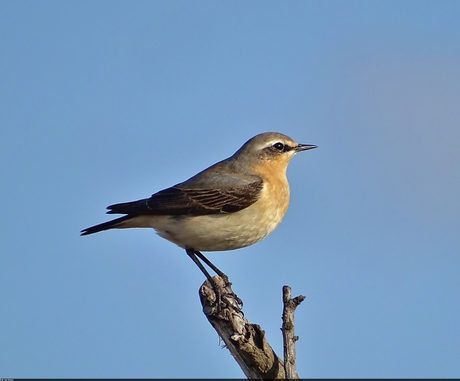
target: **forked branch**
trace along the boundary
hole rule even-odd
[[[291,303],[285,304],[283,315],[283,339],[291,341],[284,343],[285,348],[289,348],[288,355],[283,362],[276,354],[265,338],[265,333],[259,325],[250,323],[244,316],[241,306],[241,300],[233,293],[230,283],[226,285],[222,278],[216,276],[212,278],[219,289],[220,301],[216,301],[216,295],[209,281],[205,281],[200,288],[199,292],[204,314],[222,339],[248,379],[277,379],[298,378],[295,368],[295,349],[291,350],[298,338],[294,339],[294,321],[293,316],[295,308],[303,301],[304,297],[298,297],[291,301],[296,305],[292,308]],[[290,378],[286,370],[290,372]]]

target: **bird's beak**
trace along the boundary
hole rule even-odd
[[[298,144],[298,146],[294,148],[296,152],[299,152],[316,148],[318,147],[315,145],[302,144]]]

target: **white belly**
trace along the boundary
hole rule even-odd
[[[280,216],[276,213],[269,213],[262,215],[252,212],[249,207],[236,213],[188,217],[169,217],[157,216],[154,223],[152,224],[159,235],[183,248],[187,247],[200,251],[218,251],[233,250],[251,245],[263,239],[275,229],[281,221],[283,216]]]
[[[287,182],[275,192],[271,189],[264,189],[263,194],[256,203],[240,211],[233,213],[198,216],[157,216],[147,215],[139,216],[119,225],[118,228],[137,227],[153,227],[159,235],[183,248],[190,248],[200,251],[220,251],[233,250],[251,245],[261,240],[271,233],[281,222],[287,210],[289,202],[289,187]]]

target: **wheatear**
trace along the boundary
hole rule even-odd
[[[261,240],[271,233],[281,222],[289,206],[290,193],[286,172],[289,162],[296,153],[315,148],[315,145],[299,144],[287,136],[280,133],[269,132],[257,135],[249,140],[232,156],[213,165],[183,182],[153,194],[150,198],[107,206],[108,214],[125,214],[125,216],[82,230],[81,235],[87,235],[114,228],[154,228],[159,235],[183,248],[210,281],[214,283],[197,256],[221,276],[227,277],[204,256],[200,251],[220,251],[233,250],[251,245]]]

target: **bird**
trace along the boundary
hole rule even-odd
[[[231,156],[205,169],[187,180],[153,194],[151,197],[135,201],[114,204],[107,207],[107,214],[123,214],[123,216],[82,230],[80,235],[84,236],[111,229],[140,228],[153,228],[159,236],[181,247],[200,269],[214,287],[215,282],[199,259],[209,266],[215,273],[228,281],[228,277],[203,255],[202,252],[225,251],[239,249],[256,243],[268,236],[281,222],[287,211],[290,199],[290,189],[286,174],[287,167],[293,156],[300,152],[316,148],[314,144],[300,144],[284,134],[276,132],[266,132],[254,136],[245,143]]]

